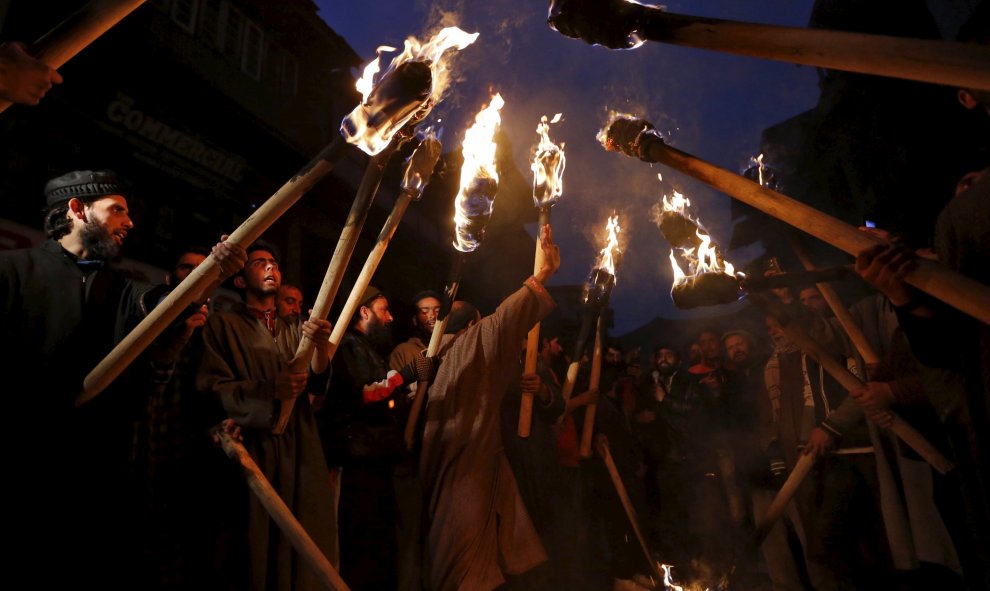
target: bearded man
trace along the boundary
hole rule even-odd
[[[341,576],[355,589],[397,589],[400,542],[396,534],[397,500],[393,484],[394,471],[405,457],[404,427],[408,412],[407,386],[421,378],[428,381],[430,362],[422,355],[398,372],[389,370],[385,357],[391,349],[391,325],[393,320],[387,297],[374,286],[368,286],[361,297],[360,305],[334,357],[330,390],[319,416],[321,435],[329,465],[340,480],[339,526]],[[422,373],[417,374],[416,362],[423,364]]]
[[[144,400],[135,394],[150,377],[155,351],[154,345],[97,398],[77,410],[72,402],[81,390],[84,376],[141,320],[157,300],[149,294],[154,284],[137,282],[113,267],[132,227],[124,186],[113,172],[81,170],[56,177],[44,186],[46,205],[44,226],[48,239],[36,248],[0,252],[0,338],[4,368],[22,388],[8,387],[8,410],[14,419],[4,431],[6,449],[13,450],[6,469],[18,484],[9,491],[17,511],[11,512],[6,531],[20,541],[9,560],[39,574],[34,585],[58,588],[63,581],[77,587],[98,581],[102,587],[134,586],[136,559],[133,467],[130,456],[133,419]],[[236,272],[246,260],[244,250],[224,242],[212,251],[229,273]],[[43,545],[62,558],[61,568],[52,569],[50,559],[35,551]]]

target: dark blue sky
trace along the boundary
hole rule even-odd
[[[594,262],[607,215],[615,208],[620,215],[625,252],[611,303],[615,311],[614,335],[629,332],[655,316],[684,317],[670,302],[669,247],[649,215],[659,196],[658,172],[693,201],[694,210],[718,242],[727,243],[731,234],[729,198],[675,172],[604,151],[594,139],[610,108],[643,116],[670,133],[670,144],[728,169],[741,171],[758,149],[762,129],[811,108],[819,96],[814,68],[652,43],[632,51],[614,52],[560,36],[545,24],[547,1],[388,0],[373,2],[338,2],[318,0],[321,16],[367,60],[379,44],[400,47],[409,34],[422,38],[442,25],[454,24],[469,32],[480,32],[479,40],[461,53],[456,70],[459,79],[433,116],[443,117],[445,151],[459,146],[467,123],[495,89],[505,98],[501,125],[511,139],[520,170],[527,174],[539,116],[563,112],[563,122],[552,127],[552,138],[566,143],[567,161],[563,198],[553,211],[554,234],[562,248],[563,265],[553,284],[581,283]],[[676,0],[665,3],[670,12],[735,20],[805,27],[814,0],[761,0],[753,3],[736,0]],[[730,252],[728,258],[740,267],[760,254],[759,249]],[[715,310],[697,310],[693,314],[710,314]]]

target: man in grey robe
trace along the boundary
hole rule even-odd
[[[545,226],[541,239],[545,261],[542,269],[502,303],[492,315],[458,330],[457,335],[447,335],[441,351],[442,364],[430,389],[420,465],[425,496],[427,529],[425,554],[426,588],[438,590],[486,590],[496,588],[505,581],[503,574],[520,574],[546,561],[547,555],[520,498],[516,482],[502,448],[499,405],[516,372],[519,353],[528,330],[551,311],[555,304],[543,285],[560,265],[559,250],[553,243],[549,226]]]

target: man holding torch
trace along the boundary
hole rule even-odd
[[[45,231],[49,239],[35,248],[0,252],[0,331],[4,368],[23,376],[17,380],[25,389],[8,397],[13,420],[6,430],[6,449],[14,450],[8,468],[20,483],[11,490],[16,510],[7,530],[19,540],[19,549],[50,548],[41,559],[48,563],[51,555],[60,555],[67,568],[46,573],[45,583],[55,586],[61,576],[71,576],[73,585],[92,579],[111,584],[129,576],[136,565],[132,514],[127,511],[136,498],[130,457],[133,419],[144,401],[127,391],[126,384],[144,386],[151,380],[152,363],[161,359],[166,347],[152,347],[124,381],[99,404],[87,409],[73,409],[72,401],[87,370],[157,303],[150,293],[154,285],[133,280],[113,266],[134,223],[130,218],[124,183],[111,171],[79,170],[51,179],[45,186]],[[243,265],[243,250],[225,242],[214,247],[214,255],[231,274]],[[19,557],[16,551],[9,560],[28,566],[35,556]],[[43,422],[46,435],[39,435],[37,421]]]
[[[553,310],[554,301],[543,286],[560,266],[560,256],[549,225],[544,227],[541,236],[544,260],[542,268],[509,297],[492,314],[452,335],[446,335],[441,355],[444,360],[430,389],[420,466],[425,489],[426,540],[425,557],[427,587],[440,591],[459,589],[491,590],[505,582],[505,575],[524,573],[546,560],[546,553],[520,498],[514,476],[502,450],[499,407],[516,370],[521,347],[529,329]]]
[[[326,390],[330,324],[325,318],[289,321],[278,318],[275,304],[282,277],[275,249],[258,240],[248,250],[248,260],[242,273],[233,279],[236,287],[243,291],[244,304],[210,315],[203,332],[204,347],[197,378],[197,388],[218,398],[229,418],[228,428],[243,437],[244,446],[324,555],[335,556],[335,522],[332,510],[330,483],[315,421],[307,396],[301,395],[308,390]],[[233,555],[242,559],[245,572],[235,573],[238,583],[261,589],[319,589],[321,584],[316,572],[296,554],[289,538],[278,529],[260,500],[244,487],[240,501],[244,509],[240,530],[232,538],[239,541]],[[288,362],[303,338],[316,342],[316,353],[311,357],[308,370],[296,373]],[[282,436],[272,435],[271,428],[284,401],[296,399],[298,407]]]

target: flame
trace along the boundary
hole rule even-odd
[[[404,43],[404,50],[392,60],[387,70],[379,76],[380,69],[379,60],[383,51],[395,51],[389,46],[380,46],[377,51],[379,55],[365,67],[362,77],[356,82],[356,88],[362,95],[362,101],[342,122],[342,131],[348,142],[354,144],[370,155],[378,154],[390,143],[395,134],[413,118],[421,121],[440,100],[450,81],[450,60],[444,56],[451,49],[462,50],[478,38],[478,33],[469,34],[457,27],[449,27],[443,29],[424,44],[410,36]],[[401,109],[387,117],[382,116],[383,106],[369,104],[369,98],[376,86],[400,66],[411,62],[420,62],[429,68],[431,78],[427,96],[418,103],[417,108]]]
[[[690,207],[690,200],[678,191],[672,191],[673,195],[669,198],[665,193],[662,197],[662,211],[668,211],[686,215],[687,208]]]
[[[618,216],[614,215],[609,217],[606,228],[608,237],[606,245],[600,252],[601,256],[598,268],[604,269],[614,277],[617,259],[621,252],[618,246],[618,235],[621,231],[618,221]]]
[[[673,248],[671,249],[669,257],[671,264],[673,274],[674,278],[674,284],[683,281],[686,277],[685,273],[681,268],[675,256]]]
[[[455,201],[455,215],[456,233],[454,247],[461,252],[473,252],[480,243],[484,231],[484,227],[491,215],[499,179],[495,164],[496,144],[492,138],[501,121],[499,111],[505,104],[500,94],[495,94],[489,105],[476,115],[474,124],[466,131],[463,145],[464,162],[461,171],[459,191]]]
[[[723,258],[721,253],[699,221],[689,215],[690,200],[678,191],[672,190],[672,195],[663,194],[658,209],[662,213],[668,212],[681,215],[686,220],[685,224],[694,224],[694,236],[699,240],[696,246],[684,246],[685,242],[671,250],[669,257],[675,285],[691,276],[695,276],[704,273],[722,273],[735,276],[735,270],[733,265]],[[688,269],[686,273],[678,262],[678,258],[675,254],[675,250],[679,252],[680,256],[687,264]],[[662,218],[658,217],[656,222],[662,227]]]
[[[680,585],[675,582],[672,572],[674,565],[660,564],[664,578],[663,583],[666,589],[673,591],[701,591],[701,586],[696,583],[686,587]],[[703,591],[709,591],[709,587],[705,587]],[[717,588],[721,589],[721,585]]]
[[[388,46],[379,46],[376,50],[376,58],[369,63],[364,69],[362,77],[356,81],[355,87],[362,95],[362,104],[366,102],[373,88],[375,75],[380,71],[380,63],[381,53],[395,51],[395,48]]]
[[[537,147],[531,167],[534,174],[533,196],[536,207],[548,207],[554,205],[560,198],[562,194],[562,178],[566,161],[563,142],[559,146],[550,140],[548,132],[550,124],[560,122],[562,113],[558,113],[549,122],[546,115],[542,116],[536,131],[540,136],[540,141]]]

